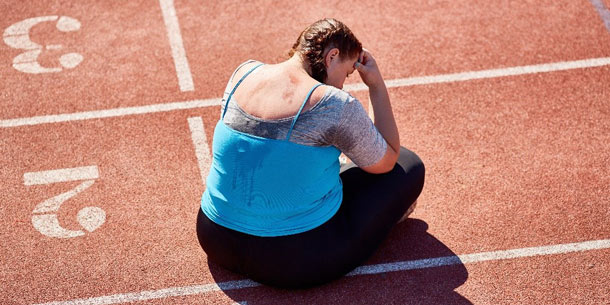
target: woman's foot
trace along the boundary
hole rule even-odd
[[[409,215],[413,212],[416,206],[417,202],[417,199],[407,210],[401,219],[398,221],[399,223],[407,219]]]

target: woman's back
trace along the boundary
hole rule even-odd
[[[264,120],[276,120],[286,118],[294,117],[301,106],[310,89],[319,83],[306,74],[288,65],[276,64],[274,65],[265,65],[257,69],[242,82],[234,94],[232,100],[237,103],[242,110],[254,117]],[[315,89],[306,103],[302,111],[307,111],[315,105],[322,98],[327,87],[322,86]],[[235,86],[236,82],[250,69],[256,65],[257,61],[248,61],[241,67],[236,72],[228,86]]]
[[[303,80],[296,76],[286,75],[274,69],[276,65],[263,65],[249,75],[239,86],[232,97],[223,121],[228,126],[235,130],[256,136],[272,139],[283,140],[291,131],[290,142],[312,146],[335,146],[346,154],[352,161],[360,166],[375,164],[385,153],[387,144],[370,120],[360,101],[343,91],[331,86],[321,86],[315,89],[302,110],[293,127],[292,122],[308,92],[317,82],[311,78]],[[242,67],[238,68],[235,74],[227,84],[223,98],[222,108],[220,114],[224,112],[225,102],[234,86],[245,73],[259,62],[249,60]]]
[[[206,182],[206,189],[202,198],[202,210],[211,220],[228,228],[257,236],[280,236],[300,233],[314,228],[325,222],[336,213],[342,200],[342,186],[339,176],[339,151],[335,146],[320,147],[303,145],[289,141],[292,130],[304,105],[313,90],[322,84],[317,84],[310,89],[297,113],[291,121],[291,126],[285,139],[281,140],[262,137],[238,131],[225,124],[223,120],[226,114],[224,112],[214,131],[213,152],[213,161]],[[236,90],[251,73],[263,64],[259,63],[248,70],[231,89],[225,103],[229,105]],[[259,81],[253,84],[266,84]]]

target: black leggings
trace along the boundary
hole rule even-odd
[[[401,148],[399,159],[393,170],[384,174],[369,174],[349,162],[342,167],[340,176],[343,184],[343,201],[339,210],[329,221],[314,229],[298,234],[275,237],[262,237],[246,234],[223,227],[211,221],[199,210],[197,221],[197,234],[201,246],[208,256],[208,260],[234,272],[242,274],[258,282],[272,286],[290,288],[301,288],[318,285],[339,278],[364,262],[372,254],[419,195],[423,188],[425,171],[423,163],[417,155],[405,148]]]

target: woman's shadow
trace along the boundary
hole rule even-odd
[[[232,285],[219,285],[224,293],[238,303],[251,305],[258,304],[450,304],[473,304],[454,290],[465,282],[469,273],[456,255],[438,239],[427,233],[428,225],[422,220],[410,218],[396,225],[388,237],[374,254],[364,265],[392,264],[390,266],[399,266],[399,271],[385,272],[374,270],[373,274],[347,276],[327,284],[309,289],[287,290],[263,286],[244,288]],[[208,261],[209,269],[216,283],[229,283],[243,278]],[[431,262],[445,261],[444,266],[432,267],[421,259],[442,258]],[[406,261],[412,262],[408,264],[397,264]]]

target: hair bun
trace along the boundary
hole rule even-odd
[[[339,56],[341,59],[352,58],[358,56],[362,50],[362,45],[360,42],[346,25],[339,21],[333,18],[326,18],[317,21],[306,28],[299,36],[289,53],[289,56],[293,56],[297,52],[301,54],[309,63],[312,73],[312,77],[320,82],[324,82],[327,77],[326,69],[324,59],[325,52],[333,48],[339,48]]]

